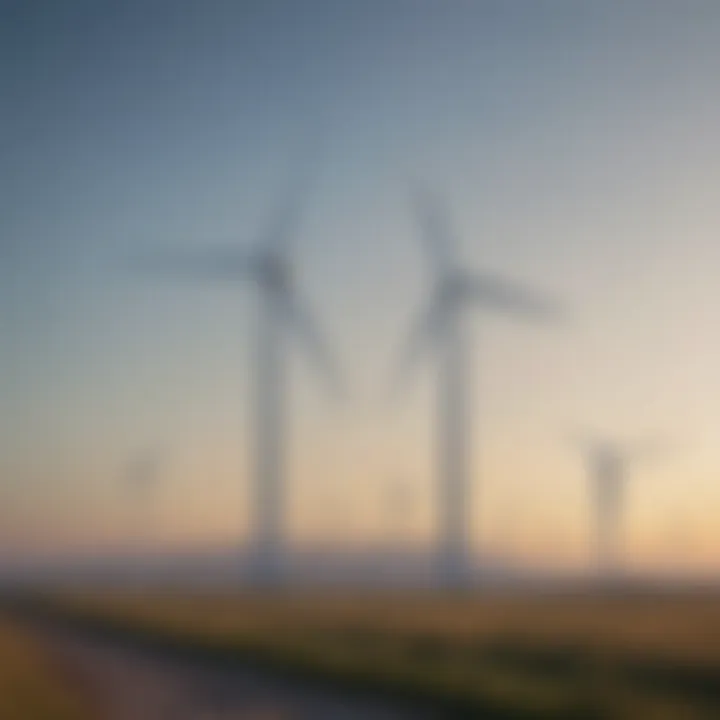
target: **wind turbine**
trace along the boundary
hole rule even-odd
[[[417,192],[414,197],[415,210],[419,220],[421,235],[432,273],[432,284],[427,302],[412,327],[398,371],[397,383],[403,380],[409,367],[421,353],[432,347],[438,356],[437,433],[437,479],[439,499],[439,540],[437,556],[438,568],[441,579],[446,585],[462,586],[469,580],[470,542],[470,429],[472,425],[469,400],[471,396],[468,337],[464,321],[467,309],[476,308],[528,319],[542,320],[554,318],[557,314],[556,305],[548,299],[491,273],[470,271],[460,266],[455,243],[446,215],[439,201],[425,192]]]
[[[620,539],[625,487],[628,480],[628,465],[634,463],[656,451],[659,443],[652,441],[625,445],[606,439],[579,438],[576,443],[585,456],[591,483],[593,487],[596,516],[596,538],[597,568],[600,579],[612,580],[617,578],[621,562]]]
[[[391,543],[395,542],[399,546],[408,539],[405,534],[409,529],[409,521],[414,508],[414,499],[413,489],[408,482],[392,477],[388,485],[386,499],[388,516],[391,530],[390,537]]]
[[[141,266],[143,270],[193,279],[238,283],[251,282],[256,290],[257,308],[252,387],[253,391],[253,464],[251,472],[252,496],[252,550],[251,573],[256,583],[273,585],[280,580],[284,562],[285,538],[284,527],[286,476],[285,456],[286,452],[286,360],[287,333],[293,333],[296,341],[303,344],[332,390],[339,391],[338,375],[328,347],[295,282],[291,242],[299,219],[301,192],[295,190],[275,209],[252,248],[246,249],[234,246],[166,254],[147,259]],[[307,191],[307,183],[303,183],[301,191]]]
[[[144,511],[151,513],[153,504],[151,496],[156,491],[160,478],[160,454],[156,449],[146,448],[133,457],[126,467],[124,473],[123,481],[129,488],[132,494],[131,501],[136,504],[140,512]],[[137,528],[137,533],[140,534],[146,529],[143,521],[142,526]],[[152,525],[151,516],[148,520],[147,530],[149,534]]]
[[[133,491],[146,493],[152,489],[157,485],[160,461],[160,457],[158,451],[149,448],[140,452],[131,460],[126,469],[126,478]]]

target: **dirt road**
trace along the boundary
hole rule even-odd
[[[343,696],[332,691],[308,688],[246,668],[219,668],[144,652],[64,631],[53,631],[50,635],[50,642],[60,663],[91,695],[100,720],[324,720],[414,720],[425,716],[380,702]]]

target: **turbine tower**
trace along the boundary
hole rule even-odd
[[[410,365],[432,345],[438,356],[437,433],[437,477],[439,509],[439,536],[437,559],[440,580],[447,586],[463,586],[468,582],[470,566],[470,463],[471,395],[468,337],[465,325],[466,310],[474,307],[529,319],[551,319],[557,315],[557,307],[550,300],[491,273],[470,271],[460,266],[449,222],[438,201],[425,192],[414,196],[415,210],[419,220],[422,241],[428,257],[432,278],[428,301],[411,329],[400,364],[396,384],[404,379]]]
[[[621,572],[622,555],[621,550],[621,528],[625,489],[628,479],[628,465],[646,456],[656,448],[656,444],[647,442],[633,445],[624,445],[605,439],[581,439],[578,444],[585,457],[592,487],[596,516],[595,536],[598,578],[603,581],[617,580]]]
[[[304,347],[332,389],[339,390],[338,376],[329,349],[294,280],[291,243],[299,218],[301,192],[293,191],[275,211],[251,248],[229,247],[170,253],[145,259],[140,268],[146,271],[214,282],[252,283],[256,291],[257,310],[252,369],[253,457],[251,473],[252,495],[251,576],[255,583],[272,586],[282,579],[286,540],[284,530],[286,479],[286,351],[289,332]],[[300,189],[307,192],[307,182]]]

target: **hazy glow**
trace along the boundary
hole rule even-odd
[[[426,545],[432,533],[434,451],[432,363],[421,369],[406,402],[389,410],[384,393],[393,354],[423,293],[426,274],[409,205],[408,182],[419,177],[448,197],[465,262],[529,281],[567,301],[570,325],[548,331],[489,317],[475,325],[477,537],[488,551],[534,563],[580,566],[587,561],[589,502],[584,466],[566,440],[577,426],[629,437],[658,430],[674,445],[666,460],[639,469],[629,486],[626,533],[633,565],[718,567],[717,511],[720,507],[719,387],[720,149],[720,7],[714,2],[484,3],[390,2],[282,4],[277,13],[243,3],[175,3],[154,11],[138,0],[105,12],[82,3],[42,3],[0,11],[0,81],[3,113],[0,212],[0,376],[3,497],[0,543],[11,552],[130,546],[138,541],[132,500],[121,483],[122,469],[137,449],[158,444],[169,457],[158,492],[153,544],[174,547],[234,542],[246,532],[250,294],[246,289],[138,283],[108,268],[143,248],[247,242],[293,167],[299,148],[326,133],[328,162],[298,243],[298,269],[310,302],[335,340],[352,392],[341,412],[322,398],[300,358],[294,359],[291,422],[293,533],[300,540],[381,541],[391,534],[384,494],[389,481],[401,476],[417,488],[407,538]]]

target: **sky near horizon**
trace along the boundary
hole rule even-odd
[[[291,528],[297,540],[380,541],[396,533],[387,504],[388,487],[402,481],[414,491],[406,536],[425,543],[431,534],[433,497],[433,358],[420,363],[404,401],[390,408],[385,393],[390,367],[414,313],[421,306],[428,272],[409,203],[409,187],[419,180],[445,199],[466,266],[493,270],[555,295],[568,310],[567,323],[540,327],[479,311],[472,314],[476,540],[479,548],[533,564],[581,566],[588,561],[589,501],[584,465],[567,438],[581,427],[631,440],[657,433],[668,440],[665,454],[636,467],[628,488],[626,526],[628,559],[640,567],[679,565],[720,570],[720,445],[720,282],[720,6],[712,0],[522,1],[409,0],[242,2],[167,0],[0,2],[0,320],[1,470],[0,539],[6,555],[114,549],[138,542],[137,524],[155,518],[152,543],[180,548],[237,542],[247,527],[248,400],[253,299],[251,288],[151,281],[122,274],[120,264],[147,249],[251,243],[307,148],[322,147],[322,162],[295,246],[298,279],[336,350],[350,390],[346,404],[332,403],[299,352],[292,355],[291,450]],[[140,512],[123,476],[129,463],[149,446],[161,455],[157,496]]]

